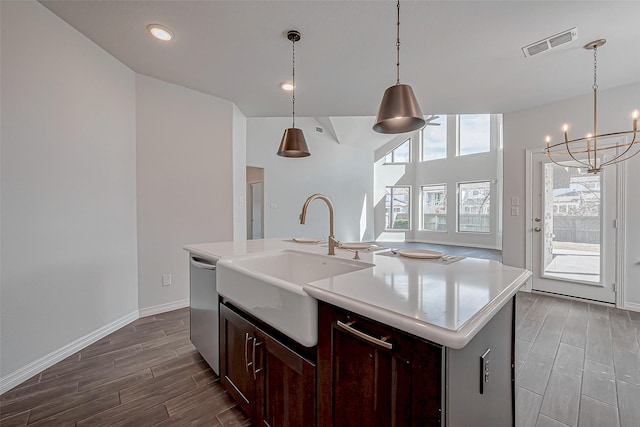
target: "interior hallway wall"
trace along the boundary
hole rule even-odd
[[[137,315],[138,303],[137,290],[135,150],[135,76],[133,72],[37,2],[25,1],[13,2],[1,1],[1,153],[1,222],[2,232],[1,283],[0,374],[4,380],[84,336],[129,315]]]
[[[139,306],[141,310],[161,310],[188,304],[189,292],[189,273],[188,254],[182,249],[185,244],[231,240],[234,236],[234,202],[240,203],[239,196],[234,195],[235,174],[234,153],[242,153],[242,147],[234,147],[234,121],[242,121],[231,102],[156,79],[138,74],[136,80],[137,166]],[[172,274],[171,286],[162,286],[162,274]],[[244,192],[244,176],[241,183]]]

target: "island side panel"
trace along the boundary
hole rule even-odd
[[[515,329],[514,325],[515,313],[515,297],[510,300],[464,348],[457,350],[446,348],[446,381],[447,385],[446,410],[447,427],[462,427],[472,425],[480,427],[489,426],[514,426],[514,351]]]

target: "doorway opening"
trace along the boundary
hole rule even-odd
[[[248,166],[246,169],[247,195],[247,239],[260,239],[264,238],[264,169],[262,168]]]

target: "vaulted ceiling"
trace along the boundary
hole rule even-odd
[[[302,33],[302,40],[296,44],[296,113],[301,116],[374,116],[385,88],[395,83],[395,56],[396,6],[394,1],[149,1],[54,0],[41,3],[136,72],[233,101],[247,117],[289,116],[291,111],[291,98],[277,84],[291,78],[291,44],[286,38],[286,30],[295,29]],[[600,89],[638,82],[640,74],[640,28],[638,24],[640,1],[405,1],[401,2],[401,82],[412,85],[425,114],[490,112],[497,113],[509,112],[589,93],[592,85],[592,53],[581,48],[589,41],[606,37],[607,43],[598,53]],[[578,40],[526,59],[521,47],[574,27],[578,29]],[[164,44],[150,37],[145,27],[153,22],[168,26],[176,34],[173,41]]]

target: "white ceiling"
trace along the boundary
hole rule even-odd
[[[40,2],[132,69],[137,72],[233,101],[247,117],[289,116],[291,112],[291,95],[279,89],[278,83],[291,78],[291,44],[286,38],[286,30],[297,29],[302,33],[302,40],[296,44],[296,113],[300,116],[374,116],[384,89],[395,83],[395,1],[143,1],[57,0]],[[640,1],[406,1],[401,2],[401,82],[412,85],[425,114],[490,112],[505,113],[589,93],[592,85],[592,54],[581,48],[593,39],[606,38],[608,43],[599,51],[599,84],[601,89],[637,82],[640,75],[640,25]],[[524,58],[521,47],[573,27],[578,27],[578,40],[531,58]],[[148,35],[146,25],[157,22],[172,29],[176,36],[171,43],[160,43]]]

